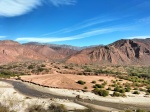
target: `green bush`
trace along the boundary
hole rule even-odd
[[[99,79],[100,82],[103,82],[105,80],[103,79]]]
[[[134,91],[133,94],[140,94],[140,92],[138,91]]]
[[[87,85],[86,87],[85,85],[84,89],[88,89]]]
[[[83,85],[87,82],[85,82],[81,80],[77,81],[77,83]]]
[[[40,72],[44,71],[44,68],[38,67],[37,71]]]
[[[108,86],[107,90],[111,90],[110,86],[109,88]]]
[[[100,96],[104,96],[105,97],[109,95],[109,91],[96,88],[93,90],[93,94],[94,93]]]
[[[63,104],[59,105],[55,104],[57,105],[54,104],[51,104],[51,106],[49,106],[48,110],[50,110],[46,112],[68,112],[66,108]]]
[[[46,67],[43,63],[41,66],[42,67]]]
[[[30,65],[29,64],[28,69],[33,69],[34,67],[34,65]]]
[[[101,84],[105,86],[106,84],[107,86],[107,81],[105,81]]]
[[[120,88],[118,86],[114,88],[114,91],[119,92],[120,90]]]
[[[121,93],[125,93],[125,89],[123,88],[118,91]]]
[[[41,105],[33,105],[25,110],[27,111],[25,112],[47,112],[46,108],[45,110]]]
[[[131,88],[130,87],[126,87],[125,90],[125,92],[130,92]]]
[[[95,81],[90,82],[94,84],[97,82]]]
[[[127,96],[123,93],[121,93],[114,91],[116,92],[113,92],[112,96],[117,97],[123,97]]]
[[[89,68],[85,68],[84,72],[91,72],[93,71]]]
[[[119,97],[120,95],[120,93],[115,91],[115,93],[114,91],[112,96]]]
[[[92,87],[95,88],[104,88],[104,85],[98,84],[96,84]]]
[[[145,110],[141,109],[137,109],[136,112],[147,112]]]

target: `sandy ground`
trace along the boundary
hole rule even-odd
[[[92,81],[96,81],[97,84],[100,84],[104,82],[100,82],[99,79],[104,79],[106,82],[107,80],[108,86],[111,82],[111,80],[115,80],[115,78],[110,76],[109,77],[107,76],[88,76],[80,75],[64,74],[47,74],[45,75],[37,75],[25,76],[21,76],[21,79],[34,82],[42,85],[46,85],[52,87],[56,87],[66,89],[75,89],[80,90],[84,89],[85,85],[88,89],[86,90],[91,91],[93,89],[93,85],[95,84],[91,83]],[[79,80],[82,80],[86,82],[86,84],[82,85],[75,83]]]
[[[80,90],[67,90],[70,89],[82,89],[86,86],[87,86],[89,91],[93,89],[92,86],[95,85],[91,83],[94,79],[97,83],[101,84],[103,82],[98,81],[99,79],[103,79],[108,82],[107,86],[108,85],[112,83],[111,80],[115,80],[115,78],[110,76],[87,76],[81,75],[63,74],[49,74],[45,75],[39,75],[23,76],[21,77],[22,79],[30,81],[44,85],[47,85],[51,87],[57,87],[61,89],[53,88],[45,88],[32,84],[30,84],[30,88],[31,87],[40,91],[43,91],[48,92],[52,94],[58,94],[56,95],[66,96],[75,97],[78,95],[79,95],[84,99],[96,100],[109,102],[113,102],[129,104],[147,105],[150,106],[150,96],[145,96],[145,93],[141,91],[139,95],[136,95],[132,94],[132,91],[125,94],[128,96],[124,98],[122,97],[110,97],[112,96],[105,97],[101,97],[90,92],[83,92]],[[86,84],[85,85],[81,85],[76,83],[78,80],[82,80],[86,82]],[[110,94],[114,92],[112,91],[110,91]],[[126,81],[122,81],[123,84]],[[25,83],[28,84],[30,83]],[[68,89],[65,89],[66,88]]]
[[[85,109],[86,107],[80,105],[66,100],[54,99],[48,99],[34,98],[23,95],[19,93],[15,90],[14,89],[12,86],[4,82],[0,82],[0,102],[1,104],[9,107],[11,109],[9,110],[14,110],[18,112],[23,112],[25,111],[27,107],[29,107],[33,105],[40,105],[45,108],[49,108],[47,107],[51,105],[49,104],[55,103],[62,104],[66,106],[68,110],[77,109]]]
[[[142,92],[138,95],[132,94],[132,91],[127,93],[126,92],[127,97],[113,97],[109,96],[107,97],[103,97],[93,94],[95,93],[88,92],[84,92],[80,90],[71,90],[65,89],[51,88],[47,88],[40,86],[32,84],[25,82],[24,83],[32,88],[37,90],[40,91],[50,93],[56,95],[64,96],[77,97],[75,96],[80,95],[80,97],[84,99],[88,99],[92,101],[93,100],[104,101],[108,102],[112,102],[126,104],[134,104],[139,105],[150,106],[150,96],[145,96],[145,94],[146,93]],[[112,92],[113,91],[110,91],[110,95]]]

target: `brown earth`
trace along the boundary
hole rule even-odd
[[[52,49],[47,46],[43,45],[23,45],[26,47],[33,50],[34,51],[44,56],[49,59],[53,60],[57,59],[61,59],[65,57],[64,56],[60,54],[56,51]]]
[[[7,40],[5,41],[0,41],[0,64],[4,64],[10,62],[19,61],[34,60],[47,60],[47,58],[36,52],[31,49],[28,48],[16,42]]]
[[[17,42],[9,40],[3,40],[5,41],[0,41],[0,64],[4,64],[12,62],[26,61],[31,60],[61,60],[67,57],[68,56],[69,56],[76,53],[76,51],[74,50],[69,49],[65,48],[63,49],[59,49],[55,50],[45,45],[30,45],[32,44],[23,45]]]
[[[94,84],[90,82],[95,81],[96,81],[96,84],[100,84],[104,82],[100,82],[99,79],[104,79],[102,80],[107,81],[107,85],[113,84],[112,83],[111,80],[115,80],[115,77],[102,75],[100,76],[88,76],[80,75],[64,74],[57,74],[53,73],[55,74],[39,75],[23,76],[21,76],[21,79],[28,81],[29,81],[39,84],[47,86],[60,88],[69,89],[74,89],[79,90],[77,89],[81,90],[84,89],[85,85],[88,89],[86,90],[90,91],[93,90],[93,86]],[[86,84],[82,85],[81,85],[75,82],[79,81],[77,80],[81,80],[86,82]],[[126,82],[127,81],[122,81],[122,83]],[[106,87],[107,88],[108,86],[106,86]]]
[[[107,46],[101,46],[89,48],[85,49],[70,57],[66,62],[69,63],[86,64],[92,63],[99,64],[112,64],[117,65],[115,64],[124,65],[131,65],[129,64],[136,65],[150,65],[150,41],[147,41],[147,44],[144,40],[144,42],[135,40],[119,40]]]

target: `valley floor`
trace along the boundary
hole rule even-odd
[[[15,90],[13,86],[11,84],[1,81],[0,82],[0,104],[4,106],[9,107],[9,110],[12,110],[18,112],[27,112],[27,108],[31,107],[35,105],[40,105],[44,108],[46,109],[52,104],[63,104],[68,110],[81,109],[85,109],[87,108],[83,106],[76,103],[72,102],[68,100],[61,99],[55,98],[47,98],[33,97],[22,94]]]

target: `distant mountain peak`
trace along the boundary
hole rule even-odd
[[[17,42],[12,40],[1,40],[0,43],[0,45],[19,45],[21,44]]]

